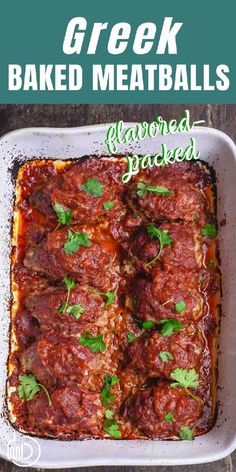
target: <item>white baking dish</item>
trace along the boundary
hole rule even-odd
[[[31,460],[17,460],[22,464],[48,468],[62,468],[84,466],[111,465],[173,465],[209,462],[222,458],[233,451],[236,446],[236,341],[236,263],[235,252],[236,230],[236,148],[231,139],[221,132],[213,129],[200,127],[195,129],[190,134],[197,139],[197,146],[201,153],[201,158],[214,166],[218,179],[218,222],[226,216],[226,225],[220,229],[220,247],[222,266],[223,296],[223,314],[221,326],[219,362],[219,409],[217,422],[209,433],[190,442],[184,441],[122,441],[108,440],[62,441],[43,439],[38,440],[41,454],[36,464],[33,464],[38,450],[34,451],[35,457]],[[1,219],[0,232],[0,269],[1,273],[0,294],[0,315],[1,319],[0,342],[0,363],[1,367],[0,378],[1,397],[0,402],[1,415],[0,420],[0,455],[7,459],[7,444],[14,440],[14,429],[9,423],[4,412],[5,408],[5,385],[7,371],[6,367],[9,339],[9,300],[10,278],[11,225],[14,190],[14,182],[11,177],[18,161],[23,162],[29,159],[46,157],[57,158],[77,158],[84,155],[106,153],[104,142],[107,125],[97,125],[70,129],[42,128],[24,129],[10,133],[0,139],[0,215]],[[133,152],[142,153],[154,153],[158,150],[160,143],[165,142],[169,147],[186,146],[189,142],[189,134],[184,133],[165,137],[159,136],[154,139],[147,139],[135,145],[121,145],[119,151],[122,154]],[[26,438],[16,430],[15,439],[17,444]]]

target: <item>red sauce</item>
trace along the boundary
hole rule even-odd
[[[37,435],[63,438],[112,437],[112,421],[122,438],[145,438],[178,439],[181,435],[181,427],[187,427],[196,434],[204,434],[214,423],[216,399],[216,342],[219,323],[220,283],[215,239],[202,238],[201,229],[206,222],[215,220],[214,196],[208,171],[202,166],[185,164],[170,166],[166,169],[141,171],[128,185],[121,184],[120,175],[126,167],[124,162],[92,158],[75,162],[32,161],[21,167],[17,181],[18,198],[16,204],[19,220],[12,260],[12,287],[17,296],[17,308],[12,307],[12,330],[17,340],[17,349],[11,352],[9,364],[9,386],[19,388],[19,375],[33,374],[38,383],[44,386],[48,393],[41,387],[30,401],[20,399],[16,389],[10,398],[17,428]],[[171,373],[177,368],[194,369],[198,380],[198,387],[187,390],[171,387]],[[165,185],[171,189],[171,197],[159,196],[150,192],[144,197],[137,196],[137,181],[147,182],[151,185]],[[68,240],[69,228],[77,233],[87,233],[90,246],[80,246],[71,254],[66,254],[64,244]],[[147,230],[148,224],[154,224],[162,231],[167,231],[172,241],[161,249],[159,239],[151,237]],[[65,276],[74,280],[75,287],[71,289],[68,306],[83,309],[77,316],[60,308],[66,300]],[[52,209],[56,202],[73,213],[70,225],[58,225],[57,213]],[[174,320],[180,323],[179,329],[168,335],[161,334],[159,320]],[[95,352],[79,340],[99,335],[106,347]],[[105,405],[101,393],[106,383],[106,376],[117,376],[118,380],[110,389],[111,401]],[[100,185],[97,196],[83,189],[88,179],[96,179]],[[176,304],[185,299],[187,306],[179,313]],[[106,420],[106,409],[113,410],[112,418]],[[107,292],[114,294],[115,299],[108,304]],[[152,324],[148,331],[141,324],[145,321]],[[113,205],[108,211],[103,207],[109,200]],[[170,354],[170,358],[163,360],[163,352]]]

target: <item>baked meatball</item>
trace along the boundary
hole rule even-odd
[[[88,388],[93,391],[101,388],[103,382],[103,378],[106,373],[112,373],[116,367],[112,359],[112,349],[107,349],[103,352],[94,352],[88,347],[83,346],[79,342],[79,335],[66,336],[56,331],[44,334],[21,355],[21,365],[24,372],[33,373],[40,383],[48,387],[53,387],[56,385],[65,385],[70,381],[76,382],[81,386]]]
[[[196,270],[202,266],[203,258],[201,244],[201,236],[199,228],[193,223],[180,222],[176,223],[164,223],[155,226],[162,232],[165,232],[165,235],[168,236],[168,243],[161,248],[159,239],[150,233],[150,225],[133,235],[128,250],[129,261],[139,270],[151,271],[156,264],[168,271],[176,268],[181,269]]]
[[[55,177],[40,189],[35,191],[31,198],[32,203],[41,211],[49,216],[56,216],[53,207],[56,203],[61,205],[66,209],[72,210],[72,222],[76,223],[95,222],[104,217],[109,219],[124,213],[125,211],[122,201],[122,195],[124,191],[124,186],[120,180],[120,176],[125,168],[125,162],[115,160],[114,165],[111,160],[104,160],[93,157],[94,158],[81,159],[81,161],[73,165],[58,178],[57,185]],[[96,188],[92,188],[92,192],[86,185],[92,180],[96,179]],[[112,201],[113,207],[107,210],[103,206],[107,201]]]
[[[36,318],[42,330],[48,329],[64,325],[64,328],[80,323],[89,322],[94,322],[103,315],[104,302],[102,298],[98,293],[90,291],[89,287],[77,284],[75,288],[71,290],[68,303],[68,307],[75,306],[79,306],[81,309],[81,313],[77,316],[73,316],[73,311],[67,312],[66,311],[60,312],[60,307],[62,307],[67,297],[67,291],[62,287],[58,288],[54,287],[50,288],[38,293],[32,294],[25,298],[24,303],[34,318]]]
[[[187,325],[181,329],[180,333],[173,333],[168,336],[163,336],[157,331],[152,332],[152,334],[148,333],[141,337],[129,346],[128,351],[128,356],[131,366],[138,371],[145,373],[147,377],[151,377],[164,376],[169,378],[174,369],[180,368],[189,370],[193,368],[198,372],[200,368],[203,353],[205,346],[204,338],[200,330],[194,325]]]
[[[202,402],[200,398],[192,398],[184,389],[178,388],[173,388],[166,382],[160,382],[157,386],[150,388],[146,388],[127,401],[124,410],[124,416],[128,418],[133,425],[137,426],[148,438],[156,438],[169,439],[178,437],[182,427],[186,427],[193,428],[201,416],[202,410]],[[172,421],[168,421],[167,414],[171,414],[173,417]]]
[[[166,271],[162,270],[157,266],[153,273],[153,280],[148,280],[144,278],[138,278],[134,280],[131,301],[128,297],[128,302],[131,306],[135,317],[141,320],[150,320],[157,321],[161,319],[174,318],[181,322],[188,322],[195,321],[202,317],[204,312],[204,300],[202,294],[200,293],[199,274],[197,271],[191,271],[175,269],[171,271]],[[177,308],[180,301],[184,301],[185,308],[179,312]]]
[[[151,169],[153,172],[148,171],[138,176],[134,184],[130,186],[127,199],[129,206],[137,211],[141,214],[149,221],[155,221],[163,219],[169,219],[173,220],[182,219],[186,221],[194,221],[196,218],[202,226],[206,222],[207,201],[197,184],[197,179],[192,176],[185,175],[183,166],[181,173],[176,166],[172,165],[165,168]],[[159,194],[150,191],[144,192],[140,188],[142,184],[154,187],[159,186],[164,187],[170,191],[164,195]]]
[[[94,233],[86,227],[79,227],[75,226],[74,232],[88,235],[89,245],[79,245],[78,249],[72,253],[68,254],[65,251],[65,244],[68,240],[70,230],[65,229],[57,230],[50,232],[45,239],[40,245],[29,247],[24,260],[24,265],[29,269],[44,274],[50,279],[61,279],[66,276],[72,278],[81,283],[91,285],[98,288],[108,290],[110,282],[109,269],[111,270],[112,262],[114,268],[114,254],[108,244],[103,243]]]
[[[54,436],[71,435],[75,434],[96,436],[101,432],[103,420],[105,413],[104,409],[101,404],[100,394],[81,390],[77,385],[71,385],[68,387],[60,388],[55,390],[51,395],[52,404],[50,407],[47,398],[42,390],[32,401],[27,402],[28,420],[28,425],[33,430],[35,429]]]

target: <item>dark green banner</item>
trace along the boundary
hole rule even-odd
[[[223,2],[215,1],[167,1],[149,0],[142,2],[131,0],[108,1],[44,0],[37,2],[26,0],[18,1],[4,0],[1,8],[0,91],[0,103],[185,103],[236,103],[236,77],[235,36],[236,2],[232,0]]]

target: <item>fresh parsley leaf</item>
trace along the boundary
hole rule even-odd
[[[167,423],[171,423],[175,420],[173,415],[172,412],[168,412],[165,416],[165,420]]]
[[[198,376],[195,370],[196,369],[192,369],[188,370],[180,368],[176,368],[170,375],[171,379],[175,380],[175,382],[172,382],[171,385],[173,387],[192,388],[197,388],[199,385]]]
[[[67,307],[66,301],[65,303],[64,303],[61,305],[60,306],[57,310],[58,313],[61,314],[65,312]]]
[[[113,303],[113,302],[115,299],[115,292],[101,292],[97,291],[92,288],[89,288],[89,292],[93,294],[93,293],[102,296],[100,297],[104,297],[106,301],[105,305],[108,306]]]
[[[77,233],[69,229],[68,232],[67,240],[64,245],[64,251],[66,255],[72,254],[78,250],[80,246],[88,247],[91,246],[87,233]]]
[[[49,405],[50,407],[52,403],[50,396],[48,391],[42,384],[38,383],[34,375],[32,374],[23,374],[19,376],[19,380],[20,384],[17,388],[18,394],[20,399],[21,398],[25,399],[28,401],[33,400],[35,396],[40,390],[42,388],[45,392],[47,396]]]
[[[116,439],[120,439],[121,437],[121,433],[117,424],[116,420],[114,419],[106,419],[103,425],[104,430],[111,436],[115,438]]]
[[[218,233],[217,229],[215,225],[210,223],[206,223],[204,227],[203,227],[201,232],[202,234],[202,236],[212,238],[212,239],[216,237]]]
[[[108,292],[101,294],[107,298],[107,300],[105,304],[107,306],[108,306],[113,303],[113,302],[115,299],[115,292]]]
[[[104,202],[103,206],[104,210],[107,210],[105,211],[112,209],[115,205],[113,201],[106,201],[108,202]]]
[[[146,320],[148,321],[144,321],[142,324],[142,328],[148,330],[148,329],[152,329],[154,325],[154,322],[151,320]]]
[[[106,419],[111,419],[113,417],[114,413],[114,411],[110,409],[106,409],[105,413]]]
[[[68,302],[69,304],[70,291],[76,287],[76,284],[74,280],[66,277],[63,280],[63,281],[66,286],[67,290],[67,294],[65,303],[62,304],[57,310],[59,314],[66,312],[67,312]]]
[[[136,335],[135,337],[134,333],[130,332],[128,333],[127,334],[127,339],[129,343],[131,343],[135,341],[136,339]]]
[[[119,382],[119,378],[115,375],[111,375],[107,374],[104,378],[104,385],[102,390],[100,394],[101,401],[103,406],[106,407],[107,407],[112,403],[113,403],[115,398],[114,394],[111,390],[113,386],[117,384]]]
[[[66,313],[72,314],[75,319],[79,319],[81,315],[85,310],[81,305],[78,304],[67,306]]]
[[[96,197],[98,196],[101,197],[103,192],[103,186],[97,178],[88,178],[84,184],[81,188],[83,190],[87,193],[89,193]]]
[[[104,335],[102,334],[95,336],[90,335],[89,333],[86,333],[80,337],[79,342],[82,345],[89,348],[94,353],[102,352],[106,350],[106,345],[103,338],[104,338]]]
[[[75,288],[76,286],[76,282],[74,280],[67,277],[64,277],[63,281],[66,286],[67,290],[70,290]]]
[[[142,198],[146,197],[147,193],[149,192],[154,193],[158,195],[165,196],[169,196],[171,195],[171,191],[167,188],[163,186],[157,186],[159,185],[153,186],[155,185],[150,185],[140,182],[137,183],[138,192],[137,190],[137,195]]]
[[[188,427],[181,427],[179,432],[179,436],[181,440],[193,440],[194,438],[194,434],[193,430]]]
[[[183,324],[175,319],[162,319],[164,320],[160,320],[159,323],[161,326],[160,330],[160,334],[163,336],[169,336],[174,332],[179,333],[180,329],[182,328]]]
[[[57,215],[59,223],[65,225],[70,225],[72,221],[72,210],[66,210],[61,204],[57,203],[56,202],[53,206],[53,208]]]
[[[175,305],[175,311],[179,314],[183,312],[186,308],[186,305],[184,301],[183,300],[179,300]]]
[[[23,374],[25,375],[20,375],[19,378],[20,384],[17,389],[18,391],[19,397],[22,398],[26,399],[27,401],[32,400],[33,400],[34,396],[40,391],[40,387],[34,375],[32,374]]]
[[[168,362],[168,360],[173,360],[174,358],[173,354],[169,352],[165,351],[161,351],[159,354],[159,356],[164,363]]]
[[[163,248],[166,245],[170,245],[173,241],[169,235],[167,230],[164,230],[162,231],[154,225],[153,224],[149,224],[147,227],[147,231],[148,233],[152,238],[153,239],[158,239],[160,244],[160,248],[158,253],[156,257],[152,260],[145,265],[147,266],[154,263],[159,258]]]
[[[212,258],[209,262],[208,266],[210,267],[208,268],[212,268],[210,269],[214,268],[215,264],[213,259]]]

